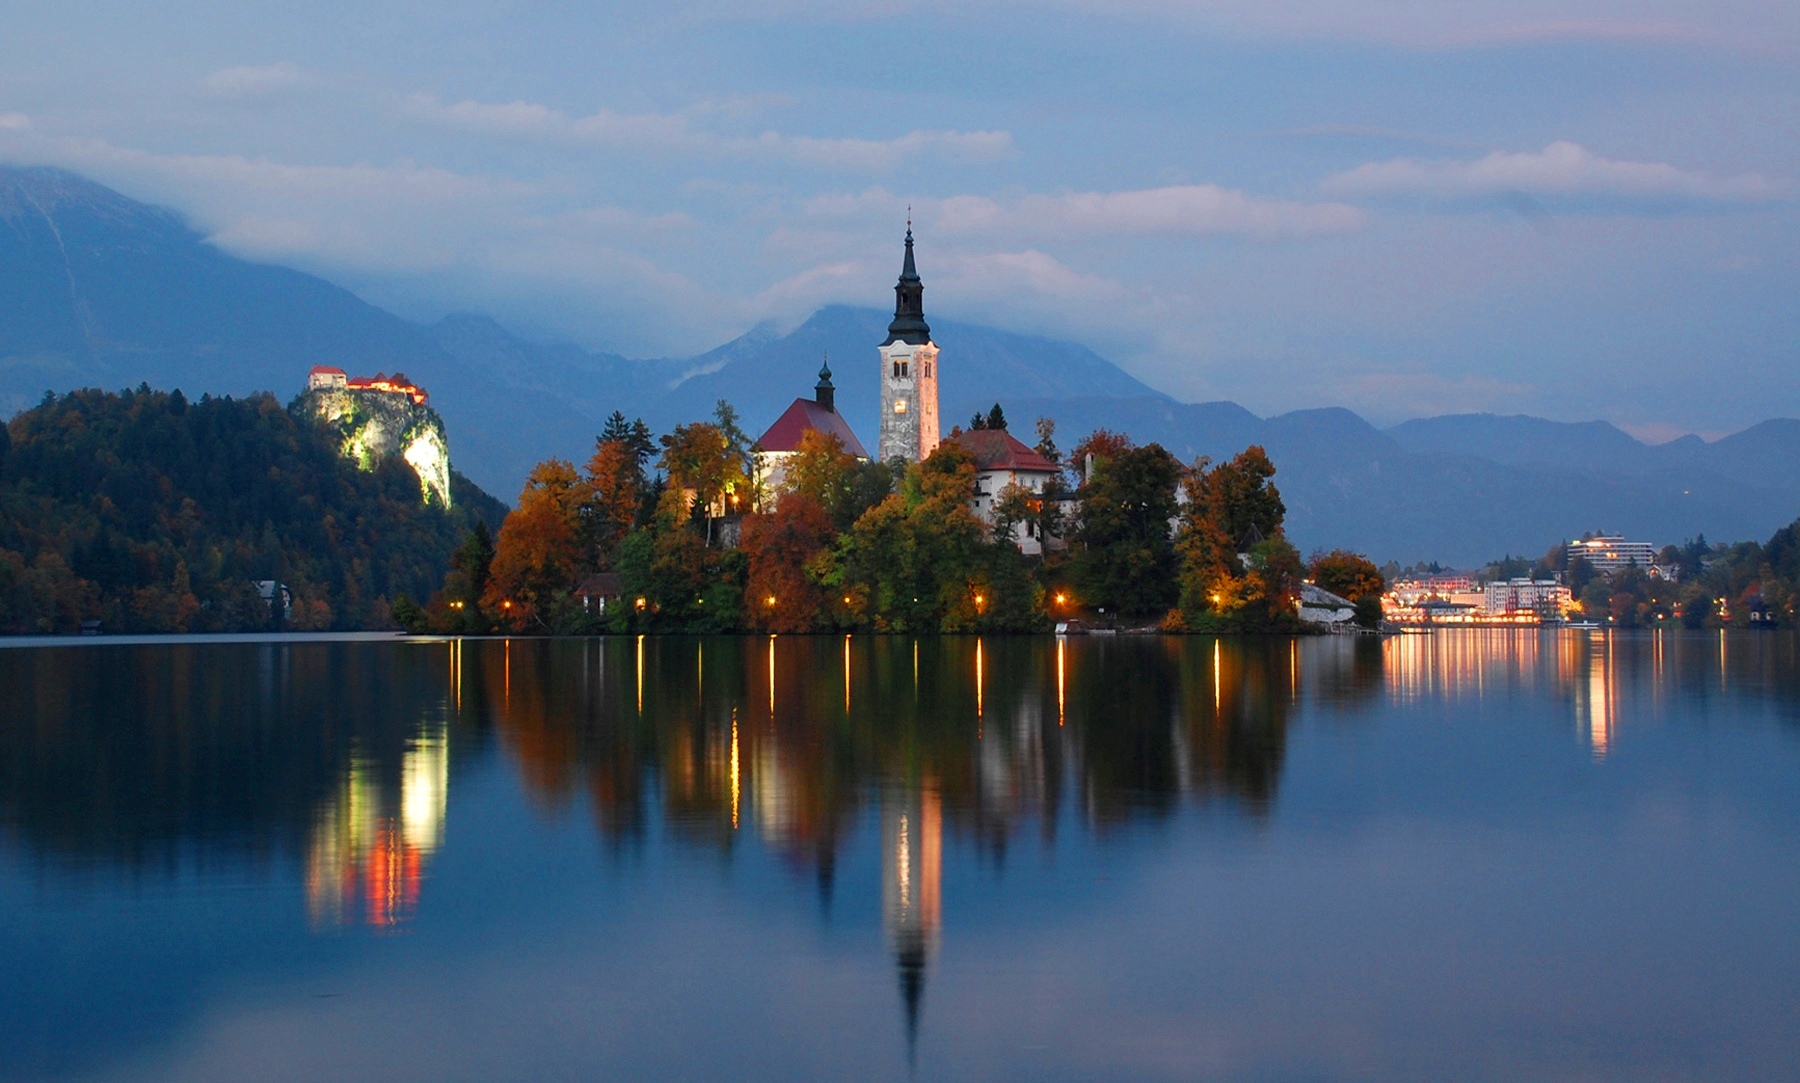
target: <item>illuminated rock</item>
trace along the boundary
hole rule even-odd
[[[451,464],[447,438],[441,418],[427,404],[427,394],[400,374],[347,379],[341,370],[318,367],[309,375],[308,388],[301,397],[302,411],[330,425],[339,435],[342,453],[364,470],[372,470],[381,462],[398,455],[409,465],[420,481],[422,500],[448,508],[451,504]]]

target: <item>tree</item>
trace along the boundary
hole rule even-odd
[[[985,420],[987,429],[1003,431],[1007,430],[1007,422],[1004,413],[1000,404],[996,402],[991,408]]]
[[[616,558],[617,546],[637,522],[643,500],[641,464],[637,461],[628,432],[625,436],[608,438],[603,434],[586,466],[586,481],[580,506],[581,542],[587,553],[586,563],[595,568],[610,568]]]
[[[857,470],[857,459],[845,450],[839,436],[808,428],[802,435],[798,445],[784,472],[784,489],[806,496],[837,523],[840,512],[851,498],[853,481]]]
[[[773,511],[746,516],[740,546],[747,563],[745,619],[752,628],[776,632],[807,632],[817,629],[828,610],[825,588],[806,570],[832,543],[836,535],[830,516],[814,497],[800,490],[781,494]]]
[[[733,513],[750,489],[742,456],[732,445],[730,438],[716,425],[704,423],[676,426],[672,433],[660,438],[664,449],[660,463],[671,479],[667,499],[674,499],[683,513],[704,523],[706,543],[711,545],[713,520],[720,515]]]
[[[957,444],[944,443],[923,462],[908,468],[897,490],[859,518],[828,557],[820,561],[821,580],[851,599],[846,617],[866,621],[878,631],[908,632],[959,631],[977,627],[990,602],[983,572],[985,568],[984,526],[968,506],[975,483],[974,459]]]
[[[1018,526],[1035,521],[1039,497],[1036,492],[1015,482],[1009,482],[995,495],[993,507],[992,538],[996,544],[1016,545],[1015,533]]]
[[[1178,462],[1158,444],[1116,451],[1096,460],[1082,493],[1080,520],[1073,536],[1078,548],[1072,559],[1072,571],[1078,590],[1088,604],[1132,615],[1162,614],[1176,600],[1175,579],[1176,564],[1170,525],[1176,513],[1175,489],[1181,474]]]
[[[726,444],[726,451],[737,460],[738,472],[747,478],[752,473],[753,463],[752,441],[739,425],[739,415],[733,406],[722,397],[715,402],[714,422]]]
[[[583,562],[578,540],[582,484],[572,464],[565,460],[551,459],[538,464],[530,474],[514,511],[506,519],[499,534],[488,582],[482,596],[482,608],[508,629],[550,631],[557,609],[574,587]]]
[[[1092,464],[1129,450],[1134,446],[1129,436],[1104,429],[1096,429],[1074,447],[1069,456],[1068,466],[1076,475],[1080,484],[1086,484]]]
[[[1335,549],[1327,553],[1315,553],[1308,565],[1308,575],[1316,585],[1355,603],[1366,597],[1379,597],[1386,587],[1385,579],[1381,571],[1369,560],[1360,554],[1341,549]]]
[[[1034,450],[1042,457],[1053,464],[1061,465],[1061,454],[1054,440],[1056,424],[1053,418],[1041,417],[1035,421],[1035,429],[1037,440]]]
[[[1181,610],[1189,629],[1275,630],[1293,622],[1292,606],[1301,573],[1301,560],[1281,532],[1285,508],[1275,487],[1268,482],[1276,470],[1261,448],[1253,445],[1229,461],[1215,465],[1198,458],[1183,478],[1186,501],[1176,541],[1180,562],[1179,583]]]

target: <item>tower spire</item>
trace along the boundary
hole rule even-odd
[[[930,341],[930,329],[924,318],[922,306],[922,283],[916,268],[909,207],[907,228],[904,243],[903,267],[896,285],[896,309],[884,347],[897,341],[920,346]]]

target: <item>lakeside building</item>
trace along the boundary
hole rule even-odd
[[[754,486],[759,506],[766,500],[770,501],[785,484],[787,466],[799,450],[801,441],[807,432],[814,431],[837,437],[844,451],[863,461],[868,460],[868,455],[847,422],[835,409],[835,392],[827,357],[822,365],[813,399],[797,398],[754,444]]]
[[[1483,616],[1492,620],[1552,623],[1564,620],[1573,604],[1573,597],[1569,588],[1553,580],[1535,580],[1528,578],[1514,578],[1509,580],[1490,582],[1484,587]]]
[[[1556,624],[1566,620],[1574,600],[1570,589],[1558,581],[1523,578],[1496,581],[1477,587],[1470,577],[1447,576],[1430,583],[1419,580],[1398,580],[1382,598],[1384,619],[1397,624]]]
[[[963,430],[954,428],[947,441],[964,449],[973,457],[977,474],[975,494],[971,503],[972,510],[990,527],[994,524],[998,505],[1011,487],[1029,494],[1034,512],[1041,510],[1044,487],[1061,473],[1060,468],[1003,429]],[[1024,553],[1034,555],[1044,552],[1046,539],[1039,537],[1036,523],[1030,520],[1013,525],[1013,540]],[[1062,539],[1048,539],[1051,548],[1063,548]]]
[[[1309,581],[1302,583],[1299,597],[1296,602],[1296,611],[1302,621],[1330,626],[1347,624],[1354,616],[1354,603]]]
[[[1572,540],[1567,545],[1567,558],[1571,564],[1577,557],[1584,558],[1597,573],[1609,576],[1618,571],[1633,567],[1655,574],[1663,574],[1655,563],[1657,551],[1652,543],[1628,541],[1621,535],[1598,534],[1592,537]]]

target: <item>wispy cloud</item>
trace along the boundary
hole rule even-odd
[[[919,216],[951,235],[991,235],[1038,238],[1069,236],[1198,237],[1228,235],[1274,240],[1353,232],[1367,223],[1366,211],[1340,202],[1305,202],[1259,196],[1206,183],[1106,192],[1039,193],[1006,198],[971,195],[952,196],[912,204]],[[833,194],[808,201],[806,212],[821,218],[842,218],[895,213],[905,201],[879,187],[857,194]]]
[[[1013,153],[1013,142],[1009,132],[917,130],[889,139],[815,137],[768,130],[752,135],[726,135],[697,126],[694,117],[732,112],[707,102],[690,111],[670,113],[623,113],[604,108],[585,116],[573,116],[539,103],[516,101],[508,103],[459,102],[447,105],[426,94],[414,94],[405,99],[403,115],[418,122],[494,137],[555,143],[574,146],[619,147],[707,157],[772,158],[820,168],[872,172],[889,170],[909,158],[935,153],[965,161],[993,160]]]
[[[208,95],[219,97],[256,97],[291,88],[309,81],[309,74],[303,69],[290,61],[281,61],[263,66],[235,66],[215,71],[201,80],[201,87]]]
[[[1536,152],[1509,153],[1500,150],[1473,161],[1402,158],[1365,164],[1328,178],[1321,185],[1322,193],[1343,197],[1410,196],[1438,200],[1459,200],[1512,196],[1567,199],[1611,199],[1642,202],[1691,201],[1722,203],[1760,202],[1783,197],[1786,187],[1757,172],[1723,176],[1662,163],[1615,160],[1596,154],[1575,143],[1560,140]]]

